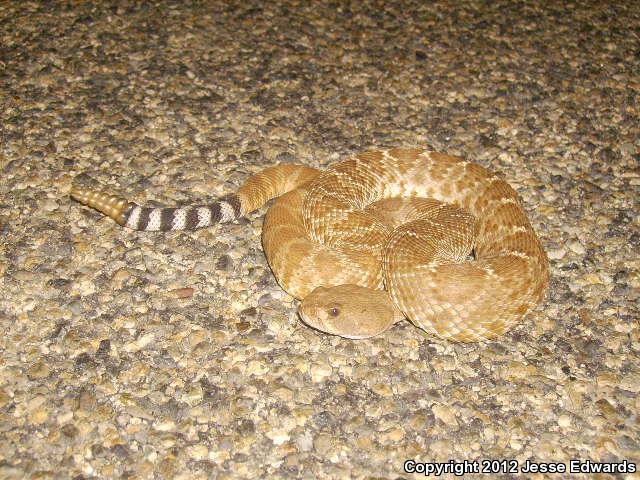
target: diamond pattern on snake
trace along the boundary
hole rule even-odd
[[[405,319],[430,334],[450,341],[471,342],[496,338],[509,330],[543,299],[549,279],[548,258],[515,192],[506,181],[477,164],[449,155],[419,148],[398,148],[364,152],[320,170],[303,165],[281,164],[266,169],[252,176],[235,192],[207,205],[166,208],[145,207],[106,193],[74,187],[70,196],[81,203],[96,209],[128,228],[147,231],[192,230],[235,220],[277,198],[266,213],[262,231],[263,251],[279,285],[292,296],[300,300],[299,314],[305,324],[327,333],[355,339],[374,337]]]

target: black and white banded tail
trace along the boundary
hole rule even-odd
[[[116,196],[101,191],[88,189],[77,186],[71,189],[70,196],[82,204],[93,208],[115,220],[118,224],[135,230],[151,231],[193,230],[211,226],[218,223],[230,222],[247,214],[263,206],[269,200],[295,189],[316,177],[320,171],[307,166],[283,164],[267,168],[249,177],[236,193],[227,195],[210,204],[178,207],[145,207]]]
[[[121,225],[135,230],[150,231],[193,230],[208,227],[215,224],[230,222],[242,216],[241,199],[235,194],[228,195],[217,201],[207,205],[176,207],[144,207],[123,198],[96,191],[76,187],[71,190],[71,197],[81,203],[97,210],[111,218]]]

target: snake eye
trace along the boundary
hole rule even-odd
[[[340,314],[340,312],[339,308],[335,307],[331,307],[328,312],[331,316],[336,317]]]

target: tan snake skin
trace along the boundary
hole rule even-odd
[[[543,298],[549,277],[547,257],[514,191],[505,181],[478,165],[456,157],[420,149],[395,149],[365,152],[335,164],[323,172],[301,165],[277,165],[250,177],[237,192],[209,205],[174,208],[146,208],[104,193],[75,188],[71,197],[114,218],[118,223],[139,230],[165,230],[194,229],[232,220],[264,205],[271,198],[278,197],[266,214],[262,232],[264,253],[279,284],[293,297],[303,300],[299,311],[304,322],[325,332],[351,338],[366,338],[380,333],[404,317],[427,332],[444,339],[467,342],[495,338],[511,328]]]

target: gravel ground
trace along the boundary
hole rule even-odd
[[[436,462],[506,459],[518,462],[519,473],[502,474],[502,478],[570,478],[570,474],[524,474],[524,462],[612,462],[640,469],[640,337],[638,301],[640,294],[640,106],[640,4],[631,1],[307,2],[155,2],[1,2],[0,7],[0,347],[0,479],[186,478],[408,478],[403,461]],[[292,161],[320,167],[367,148],[424,145],[472,159],[500,173],[517,189],[550,257],[552,281],[544,304],[504,337],[486,344],[458,345],[427,337],[406,323],[372,340],[355,341],[320,334],[299,323],[295,302],[277,286],[262,253],[259,238],[263,209],[236,223],[193,233],[133,233],[68,199],[72,181],[100,184],[139,203],[181,204],[229,193],[263,166]],[[640,478],[638,473],[615,473],[587,478]]]

